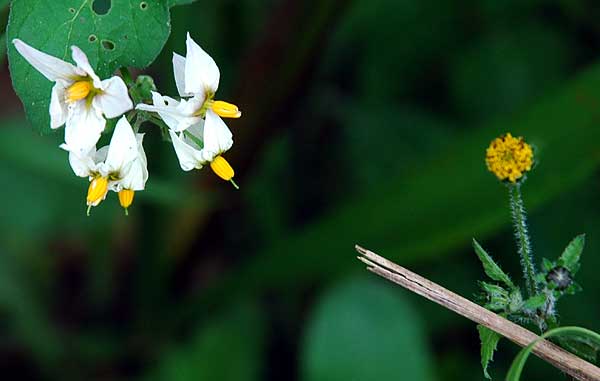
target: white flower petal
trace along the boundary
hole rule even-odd
[[[54,81],[61,79],[72,82],[74,77],[81,75],[81,72],[72,64],[42,52],[30,46],[19,39],[13,39],[13,43],[16,49],[31,65],[49,80]]]
[[[169,129],[170,136],[181,167],[185,171],[189,171],[195,169],[202,169],[201,158],[201,151],[195,149],[184,142],[176,133]]]
[[[220,154],[230,149],[233,144],[233,138],[232,133],[220,117],[211,110],[208,110],[206,114],[206,118],[204,126],[204,141],[203,158],[207,161],[211,161]]]
[[[178,92],[181,97],[190,96],[191,94],[185,92],[185,66],[186,58],[176,53],[173,53],[172,63],[173,65],[174,76]]]
[[[95,147],[86,153],[80,155],[72,150],[67,144],[63,144],[59,147],[70,153],[69,154],[69,162],[75,174],[80,177],[89,177],[96,169],[96,164],[93,159],[95,152]]]
[[[71,46],[72,53],[72,57],[76,64],[81,69],[88,75],[92,78],[94,87],[99,89],[103,89],[102,84],[99,78],[95,73],[95,72],[91,66],[85,53],[81,49],[76,46]]]
[[[93,100],[94,106],[100,108],[105,116],[110,119],[118,117],[133,108],[133,104],[130,98],[129,98],[127,86],[121,78],[117,76],[114,76],[101,82],[103,90],[100,94],[96,95]]]
[[[53,87],[51,95],[51,99],[50,103],[49,110],[51,121],[51,128],[54,129],[58,128],[65,124],[67,117],[68,109],[67,105],[65,101],[65,91],[66,89],[65,82],[61,80],[58,80]]]
[[[153,101],[153,105],[139,104],[136,107],[137,109],[154,112],[158,113],[161,118],[167,125],[171,129],[177,132],[183,131],[192,125],[200,122],[202,119],[194,114],[197,110],[201,108],[201,104],[194,99],[178,101],[167,96],[163,96],[156,92],[152,92]]]
[[[136,136],[138,147],[138,154],[121,181],[117,188],[121,188],[117,192],[122,189],[127,189],[137,191],[143,190],[148,179],[147,160],[142,144],[144,134],[136,134]]]
[[[95,163],[102,163],[106,161],[107,156],[109,147],[107,144],[106,146],[104,146],[98,150],[96,152],[93,157]]]
[[[191,37],[188,32],[186,42],[187,52],[185,66],[185,93],[201,94],[207,91],[215,92],[218,88],[220,77],[220,72],[215,62]]]
[[[65,135],[65,141],[67,145],[79,155],[83,155],[96,145],[106,124],[106,120],[95,108],[87,106],[85,100],[82,100],[70,105],[66,122]]]
[[[117,123],[110,142],[107,157],[105,163],[108,171],[112,172],[113,171],[117,172],[126,171],[127,168],[138,155],[138,145],[135,135],[131,126],[125,117],[122,117]]]

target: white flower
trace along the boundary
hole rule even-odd
[[[69,152],[69,160],[74,173],[80,177],[88,177],[90,181],[87,198],[88,214],[91,207],[99,204],[110,190],[118,193],[121,205],[126,209],[131,205],[135,191],[143,190],[148,177],[146,156],[142,146],[143,134],[135,134],[131,126],[124,116],[117,123],[109,145],[98,150],[94,147],[83,155],[80,154],[66,143],[60,147]]]
[[[49,111],[51,119],[51,128],[56,129],[66,124],[65,139],[66,144],[80,155],[87,153],[98,141],[106,123],[103,115],[107,118],[115,118],[133,108],[126,85],[120,77],[114,76],[105,80],[100,80],[91,66],[84,52],[75,46],[71,47],[73,60],[77,66],[42,52],[30,46],[18,39],[14,39],[13,43],[18,52],[37,70],[49,80],[55,82],[51,95]]]
[[[186,58],[173,52],[173,63],[174,75],[178,91],[181,97],[190,99],[183,99],[179,102],[171,98],[162,96],[157,93],[153,93],[153,105],[140,104],[136,108],[147,111],[157,112],[169,127],[177,132],[181,131],[198,122],[200,118],[204,118],[210,109],[218,116],[229,118],[238,118],[242,116],[237,106],[230,103],[214,99],[220,80],[220,72],[215,62],[191,37],[188,32],[186,41],[187,51]]]
[[[172,130],[168,130],[181,167],[185,171],[189,171],[193,169],[201,169],[204,165],[209,164],[215,173],[224,180],[229,181],[237,188],[237,186],[233,180],[234,175],[234,171],[227,161],[223,158],[222,154],[231,148],[233,141],[232,134],[223,121],[212,111],[208,110],[206,114],[206,120],[202,123],[193,125],[186,130],[178,133]]]

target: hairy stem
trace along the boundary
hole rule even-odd
[[[523,270],[526,286],[529,297],[537,295],[538,291],[537,284],[535,280],[536,272],[532,257],[532,252],[529,237],[525,210],[522,198],[519,184],[509,186],[511,212],[515,236]]]

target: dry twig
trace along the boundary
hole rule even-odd
[[[372,252],[357,245],[356,250],[361,254],[358,258],[368,266],[368,270],[428,299],[435,302],[448,309],[473,321],[495,331],[515,343],[523,347],[528,345],[538,339],[538,335],[440,286]],[[537,356],[578,380],[585,381],[600,381],[600,368],[566,351],[554,344],[546,340],[541,340],[534,346],[533,353]]]

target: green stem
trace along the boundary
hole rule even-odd
[[[537,295],[538,291],[537,284],[535,280],[536,272],[532,257],[532,254],[526,219],[526,215],[519,184],[509,186],[509,189],[512,219],[516,237],[518,250],[520,257],[527,289],[530,298],[531,297]]]
[[[121,76],[122,74],[123,79],[128,86],[131,87],[134,85],[134,81],[133,80],[130,72],[128,68],[126,67],[121,67],[120,70]]]

